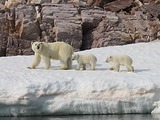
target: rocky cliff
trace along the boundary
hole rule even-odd
[[[31,41],[47,41],[45,42],[63,41],[68,43],[72,45],[76,51],[89,49],[99,47],[128,44],[140,42],[147,42],[152,41],[158,38],[160,34],[160,7],[159,0],[155,1],[123,0],[110,0],[106,1],[102,0],[75,1],[75,0],[70,1],[60,0],[22,0],[1,0],[0,5],[0,56],[21,55],[26,55],[33,54],[32,50],[30,45]]]

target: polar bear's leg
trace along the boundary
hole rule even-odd
[[[34,60],[31,67],[27,67],[30,69],[35,69],[36,66],[38,66],[41,60],[41,56],[35,53]]]
[[[72,58],[68,58],[67,65],[68,69],[71,69],[72,67]]]
[[[86,64],[83,64],[82,66],[83,70],[86,70]]]
[[[61,57],[60,61],[62,65],[60,69],[65,70],[69,69],[68,68],[67,64],[67,60],[63,60]]]
[[[72,54],[69,52],[71,52],[69,48],[64,49],[66,48],[61,48],[59,51],[59,59],[61,63],[62,64],[61,69],[65,70],[73,68],[72,67]]]
[[[90,64],[90,70],[95,70],[95,63],[91,63],[93,64]]]
[[[134,68],[135,67],[131,66],[131,72],[134,72]]]
[[[66,52],[62,50],[59,52],[59,59],[62,65],[60,69],[62,69],[62,70],[67,70],[67,69],[70,69],[68,68],[68,64],[71,64],[72,61],[72,59],[69,60],[69,58],[66,56],[66,54],[64,54]],[[69,63],[70,62],[70,63]]]
[[[80,70],[81,66],[81,64],[79,62],[77,65],[77,70]]]
[[[127,71],[130,72],[134,72],[134,67],[130,65],[125,66],[127,67]]]
[[[114,70],[118,72],[119,72],[120,68],[120,65],[118,64],[114,66]]]
[[[45,69],[48,70],[51,66],[51,62],[49,57],[42,57],[43,63],[44,61]]]

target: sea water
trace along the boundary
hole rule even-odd
[[[160,120],[160,115],[156,115],[144,114],[132,114],[130,115],[78,115],[74,116],[76,115],[72,116],[47,116],[31,117],[0,117],[0,120]]]

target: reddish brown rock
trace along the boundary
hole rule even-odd
[[[0,56],[5,56],[6,55],[7,41],[8,34],[7,27],[7,21],[5,15],[6,14],[1,14],[0,12]]]
[[[143,5],[140,7],[133,7],[132,3],[135,5],[135,1],[131,0],[93,0],[93,2],[100,2],[101,5],[106,4],[106,10],[98,7],[76,6],[72,4],[55,4],[49,3],[30,5],[31,4],[20,3],[15,9],[15,18],[13,19],[13,23],[10,30],[12,30],[11,33],[7,27],[8,23],[6,14],[8,10],[6,10],[2,4],[0,7],[2,8],[0,11],[0,38],[0,56],[13,55],[24,55],[33,54],[30,43],[32,41],[44,41],[48,42],[63,41],[72,45],[75,51],[84,50],[97,47],[104,47],[114,45],[121,45],[139,42],[147,42],[152,41],[160,37],[160,18],[159,4],[153,4]],[[130,14],[125,11],[129,8],[133,8]],[[119,11],[117,12],[105,11],[109,9],[113,11]],[[143,0],[139,0],[142,2],[143,3]],[[95,3],[92,4],[95,6]]]
[[[26,40],[22,39],[19,39],[18,36],[14,35],[12,35],[8,37],[7,43],[6,56],[21,55],[29,55],[33,54],[33,52],[31,48],[31,41]]]
[[[133,2],[133,0],[117,0],[106,4],[103,6],[106,11],[110,11],[117,12],[131,6]]]
[[[73,46],[75,51],[79,51],[82,43],[82,30],[81,21],[81,17],[79,16],[78,9],[73,6],[74,5],[68,4],[43,4],[42,12],[43,16],[42,22],[41,29],[46,32],[47,35],[49,35],[49,37],[54,37],[54,41],[63,41],[67,43],[68,43]]]
[[[4,13],[6,10],[4,5],[0,3],[0,13]]]
[[[24,5],[20,4],[22,5],[18,5],[16,8],[16,22],[17,22],[22,19],[23,20],[21,28],[21,31],[18,32],[21,32],[21,35],[20,35],[22,39],[31,40],[37,40],[37,39],[41,34],[41,30],[39,26],[36,21],[36,14],[34,6],[28,5],[29,6]]]
[[[160,21],[160,4],[156,4],[152,3],[152,4],[142,6],[141,9],[144,13],[147,13],[149,18],[155,20],[157,17]]]

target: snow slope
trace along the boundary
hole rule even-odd
[[[160,42],[152,42],[148,43],[143,43],[133,44],[122,46],[114,46],[101,48],[97,48],[89,50],[78,52],[81,53],[90,53],[94,54],[97,58],[97,63],[95,71],[85,70],[87,71],[79,71],[75,70],[77,64],[75,60],[73,63],[73,70],[57,70],[60,66],[60,61],[52,61],[52,68],[48,70],[43,69],[43,62],[35,69],[28,69],[26,68],[32,64],[33,56],[23,56],[1,57],[0,60],[0,116],[21,116],[44,115],[53,115],[86,114],[113,114],[136,113],[150,113],[155,108],[152,105],[154,102],[159,100],[160,96],[160,61]],[[104,62],[106,57],[114,54],[126,54],[130,56],[133,60],[133,65],[135,69],[135,73],[127,72],[125,67],[121,67],[121,72],[118,72],[107,70],[111,65]]]

